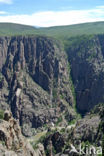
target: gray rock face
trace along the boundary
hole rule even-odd
[[[29,143],[27,142],[23,136],[22,137],[20,126],[19,128],[18,122],[14,119],[13,118],[10,112],[8,111],[7,110],[4,114],[4,119],[6,120],[1,120],[0,123],[0,154],[1,156],[5,155],[5,156],[7,155],[24,156],[22,155],[27,156],[31,156],[31,155],[35,156],[35,152]]]
[[[78,121],[76,126],[73,132],[74,133],[73,135],[73,139],[75,140],[88,141],[94,143],[95,141],[96,139],[97,141],[97,135],[99,127],[101,121],[99,116],[95,115],[97,116],[90,117],[92,116],[87,116],[83,119]]]
[[[74,41],[72,45],[70,46],[69,47],[67,51],[68,53],[70,64],[71,62],[72,76],[75,88],[77,105],[78,110],[83,114],[85,112],[87,112],[97,104],[102,103],[104,102],[104,95],[103,97],[104,89],[104,35],[96,35],[98,36],[90,37],[92,36],[84,37],[80,37]]]
[[[44,37],[23,37],[20,36],[16,37],[6,37],[0,38],[0,72],[1,70],[0,77],[0,108],[5,109],[11,108],[12,113],[15,118],[19,120],[21,127],[22,125],[23,134],[27,136],[34,134],[33,128],[38,128],[42,126],[51,122],[56,123],[61,114],[65,114],[66,111],[69,117],[69,121],[75,117],[75,113],[71,113],[69,108],[73,109],[74,104],[73,97],[70,85],[69,76],[69,72],[67,68],[68,64],[65,53],[61,49],[60,45],[55,41],[51,39]]]
[[[21,132],[21,129],[19,125],[17,120],[16,120],[12,117],[12,113],[9,111],[5,111],[4,116],[4,120],[0,120],[0,156],[45,156],[45,153],[44,148],[42,144],[39,144],[37,150],[34,150],[28,141],[24,137]]]
[[[46,155],[49,156],[53,156],[54,155],[53,152],[53,148],[55,151],[55,153],[61,153],[63,148],[65,144],[65,140],[64,135],[63,137],[61,133],[60,135],[60,133],[56,131],[55,133],[49,135],[45,138],[44,143],[45,151],[47,151]]]

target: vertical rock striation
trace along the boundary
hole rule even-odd
[[[58,42],[50,38],[42,37],[37,37],[29,36],[25,37],[21,36],[15,37],[1,37],[0,40],[0,69],[1,73],[0,74],[0,87],[1,85],[0,94],[0,100],[1,98],[0,108],[6,109],[10,107],[14,117],[19,120],[21,126],[23,131],[24,135],[29,136],[33,134],[33,128],[43,127],[42,126],[51,122],[57,123],[58,119],[61,115],[67,114],[68,118],[66,119],[69,121],[75,118],[75,113],[73,109],[74,105],[72,92],[71,89],[71,85],[69,79],[68,62],[66,58],[66,54],[62,50]],[[63,116],[63,120],[67,120],[64,118]]]

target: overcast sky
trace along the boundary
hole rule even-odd
[[[63,25],[67,25],[81,23],[97,21],[104,21],[104,0],[0,0],[0,22],[10,22],[24,24],[36,26],[46,27],[50,26]]]

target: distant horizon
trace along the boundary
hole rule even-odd
[[[45,0],[40,0],[36,1],[32,0],[21,0],[23,1],[17,0],[0,0],[0,22],[4,22],[15,23],[33,26],[38,27],[45,27],[60,26],[77,24],[93,22],[104,21],[104,1],[102,0],[93,0],[95,1],[87,0],[51,0],[53,1]]]
[[[48,27],[37,26],[26,24],[17,23],[13,22],[0,22],[0,24],[13,24],[20,25],[29,26],[34,28],[38,28],[36,29],[41,28],[45,28],[58,27],[62,27],[67,26],[65,27],[70,26],[81,25],[85,24],[98,23],[103,23],[104,21],[96,21],[92,22],[87,22],[74,24],[64,25],[48,26]]]

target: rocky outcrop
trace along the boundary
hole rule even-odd
[[[86,145],[87,144],[92,145],[96,146],[95,145],[99,147],[102,146],[102,142],[104,133],[104,121],[103,123],[104,119],[104,108],[103,104],[102,104],[95,106],[93,110],[85,115],[84,118],[81,119],[76,122],[75,127],[72,128],[69,134],[68,140],[70,140],[68,141],[74,145],[81,144],[85,143],[84,144],[85,147]]]
[[[89,141],[91,143],[95,143],[93,142],[97,141],[99,126],[101,121],[100,117],[96,115],[97,116],[92,116],[92,117],[89,115],[88,115],[83,119],[78,121],[75,128],[73,132],[73,141],[82,141],[86,142]]]
[[[26,140],[22,135],[21,132],[21,130],[18,123],[14,118],[13,120],[12,114],[8,111],[7,110],[4,114],[4,120],[0,120],[0,155],[3,156],[8,156],[6,155],[15,156],[38,156],[39,154],[36,155],[36,154],[31,145]]]
[[[26,136],[30,136],[35,133],[34,128],[42,127],[46,124],[52,122],[57,123],[58,119],[61,115],[65,116],[67,113],[67,118],[63,121],[67,120],[69,121],[76,117],[75,111],[73,110],[74,102],[72,93],[71,88],[71,84],[69,79],[68,62],[66,58],[66,54],[62,50],[59,44],[54,40],[49,38],[43,37],[33,37],[35,36],[25,37],[19,36],[17,37],[1,37],[0,40],[0,73],[1,71],[0,78],[0,108],[5,110],[6,109],[11,108],[12,113],[15,118],[19,120],[20,124],[22,127],[23,134]]]
[[[89,149],[92,147],[99,147],[99,151],[102,152],[101,146],[102,148],[103,144],[102,146],[103,135],[104,131],[103,132],[104,122],[103,123],[104,116],[102,119],[102,115],[103,111],[102,106],[98,106],[98,107],[93,110],[93,111],[89,113],[83,118],[77,121],[77,122],[74,127],[73,125],[70,129],[66,128],[63,131],[62,128],[60,132],[56,131],[49,131],[44,139],[44,142],[43,142],[47,156],[54,156],[52,155],[59,156],[64,156],[62,155],[68,156],[72,156],[87,155],[91,155],[86,153],[86,148]],[[84,152],[85,151],[84,155],[81,150],[82,148]],[[82,152],[82,154],[80,153]]]
[[[47,156],[53,156],[54,154],[61,153],[63,148],[64,148],[65,143],[65,139],[64,136],[57,131],[53,133],[48,135],[44,140],[44,145],[46,153]]]

